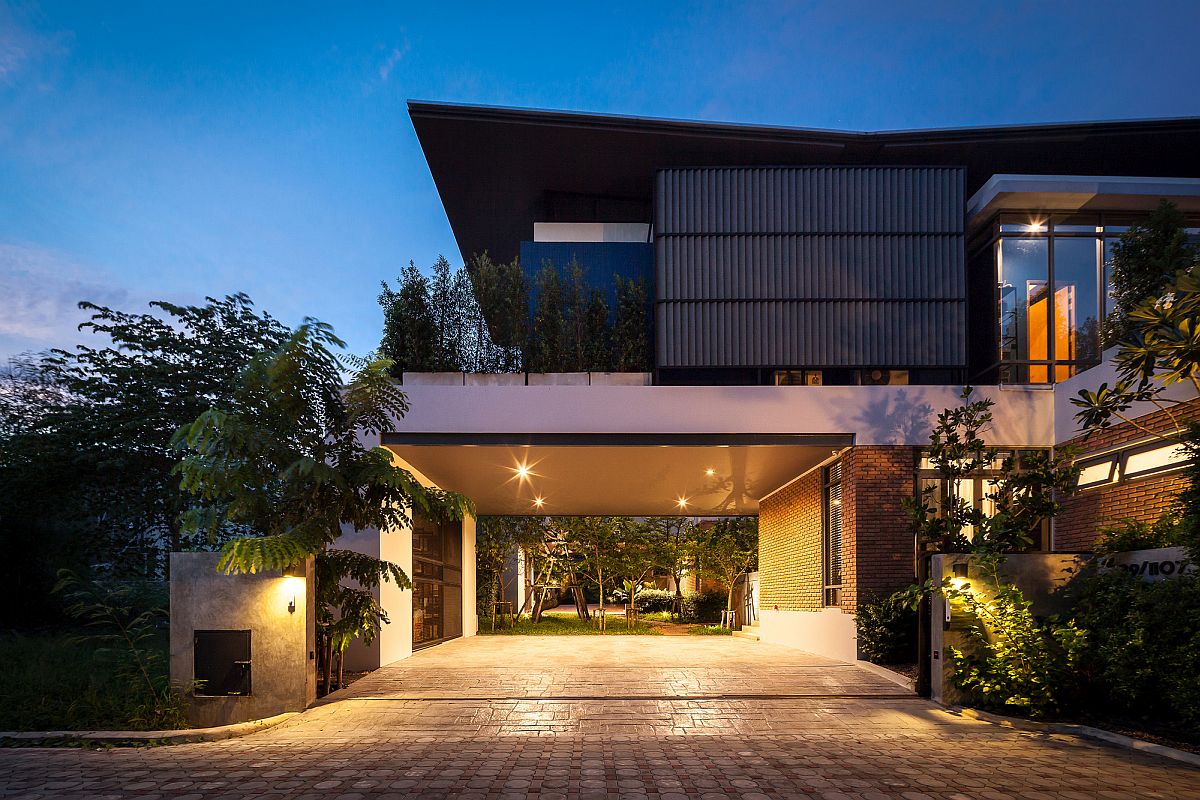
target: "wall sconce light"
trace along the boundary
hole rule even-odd
[[[959,578],[968,578],[968,563],[960,562],[952,565],[952,572],[954,577]]]
[[[282,569],[281,573],[285,581],[285,591],[291,588],[291,596],[287,608],[289,614],[295,614],[297,606],[296,597],[298,587],[304,587],[306,576],[306,563],[302,561],[287,566]]]

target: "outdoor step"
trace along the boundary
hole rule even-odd
[[[760,641],[760,636],[757,632],[753,632],[744,629],[735,631],[731,634],[736,637],[747,639],[754,641]]]
[[[760,620],[756,619],[750,623],[750,627],[755,628],[759,628],[761,623],[760,624]]]

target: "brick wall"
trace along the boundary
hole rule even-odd
[[[1081,490],[1065,500],[1064,509],[1054,521],[1054,549],[1058,551],[1090,550],[1100,527],[1106,523],[1125,518],[1152,523],[1168,508],[1184,485],[1184,478],[1178,472],[1161,475],[1155,475],[1116,484]],[[1082,457],[1150,438],[1147,433],[1128,423],[1122,423],[1100,431],[1073,439],[1060,445],[1078,448]],[[1167,412],[1158,411],[1135,419],[1140,426],[1156,433],[1174,430],[1176,426]],[[1187,408],[1171,409],[1177,418],[1181,416],[1200,417],[1200,398],[1187,403]]]
[[[844,458],[844,525],[846,533],[842,608],[848,611],[855,611],[859,601],[890,593],[913,581],[913,541],[910,526],[902,507],[903,500],[914,496],[915,486],[914,448],[904,446],[859,446],[850,450]]]
[[[820,470],[814,471],[762,501],[759,511],[759,545],[760,607],[769,610],[777,606],[781,611],[812,611],[821,609],[822,599],[821,539],[822,522]]]
[[[843,579],[840,606],[844,611],[855,612],[859,599],[889,593],[912,581],[912,536],[901,503],[914,492],[913,448],[909,447],[854,447],[843,457]],[[821,470],[815,470],[762,502],[759,513],[760,553],[760,602],[764,609],[797,610],[819,610],[822,606],[822,515]]]

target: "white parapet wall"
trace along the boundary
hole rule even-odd
[[[836,660],[853,663],[858,659],[855,617],[836,608],[823,609],[819,611],[790,611],[761,608],[759,612],[760,626],[759,634],[762,641],[794,648]]]
[[[217,570],[219,553],[175,553],[170,554],[170,675],[174,686],[195,693],[189,704],[188,719],[195,727],[211,727],[260,719],[286,712],[303,711],[316,698],[315,581],[313,558],[308,558],[296,575],[285,576],[282,570],[263,571],[252,575],[227,575]],[[207,648],[208,631],[249,635],[249,664],[238,664],[230,657],[221,662],[223,675],[245,669],[249,692],[239,695],[207,696],[211,689],[205,686],[194,687],[197,663],[205,661],[206,652],[197,660],[197,642]]]

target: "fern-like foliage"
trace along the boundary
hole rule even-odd
[[[409,588],[409,579],[396,564],[332,547],[344,530],[402,530],[411,526],[413,513],[437,520],[461,519],[475,511],[470,501],[461,495],[423,486],[411,473],[395,464],[390,451],[363,443],[394,427],[410,407],[407,398],[388,373],[392,362],[382,358],[341,357],[338,352],[345,346],[328,325],[308,318],[276,347],[263,350],[250,360],[227,407],[212,407],[175,433],[174,443],[184,453],[176,469],[183,489],[196,497],[197,505],[181,518],[185,529],[213,540],[235,533],[222,547],[219,568],[228,573],[251,573],[284,567],[317,555],[318,571],[318,622],[338,651],[357,635],[371,640],[387,618],[370,592],[385,580]],[[349,578],[357,587],[341,586]]]

